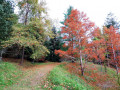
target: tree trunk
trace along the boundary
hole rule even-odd
[[[118,81],[119,86],[120,84],[120,80],[119,73],[119,69],[117,65],[116,64],[116,69]]]
[[[21,65],[23,64],[24,58],[24,45],[22,48],[22,54]]]
[[[34,65],[35,61],[34,58],[32,62]]]
[[[110,63],[108,59],[107,62],[108,67],[110,67]]]
[[[105,74],[107,71],[107,67],[106,62],[104,62]]]
[[[0,59],[0,63],[2,60],[2,53],[3,55],[2,49],[0,53],[1,53]]]
[[[118,76],[119,73],[118,66],[116,64],[116,70]]]
[[[120,80],[119,75],[119,69],[117,65],[116,58],[115,49],[114,51],[113,45],[112,43],[112,48],[114,57],[114,61],[116,65],[115,64],[116,68],[116,72],[118,80],[118,84],[120,85],[120,81],[119,78]]]
[[[26,9],[25,20],[24,24],[27,25],[28,19],[29,7],[28,0],[27,1],[26,5],[27,3]]]
[[[85,63],[86,65],[88,61],[86,57],[85,58]]]
[[[101,71],[102,73],[102,61],[100,59]]]
[[[72,43],[71,48],[72,46],[71,55],[73,58],[73,52],[72,54],[73,50],[73,37],[72,39]],[[74,63],[74,60],[72,58],[72,63]]]
[[[82,59],[81,50],[80,52],[80,59],[81,71],[81,75],[84,76],[84,71]]]
[[[114,57],[114,61],[116,65],[115,64],[116,68],[116,72],[118,76],[118,68],[116,60],[116,56],[115,51],[113,47],[113,43],[112,45],[112,49]]]
[[[107,54],[107,66],[110,67],[108,55],[108,52]],[[108,51],[109,50],[106,51],[107,53]]]

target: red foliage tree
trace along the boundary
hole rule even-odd
[[[117,74],[119,74],[119,68],[118,68],[120,65],[120,56],[119,58],[120,52],[120,35],[117,31],[117,29],[116,29],[112,26],[109,27],[111,28],[106,28],[105,26],[104,31],[104,33],[106,36],[107,47],[110,54],[111,62],[114,66],[115,64]]]
[[[71,12],[71,13],[67,19],[66,20],[63,27],[62,26],[62,31],[60,32],[65,34],[63,35],[67,35],[62,39],[67,39],[68,47],[69,47],[67,51],[66,51],[68,55],[74,57],[78,57],[80,58],[81,70],[81,74],[84,75],[84,69],[83,62],[82,62],[84,54],[83,55],[84,49],[84,47],[87,47],[89,35],[90,31],[93,30],[94,25],[95,24],[88,19],[90,18],[87,18],[86,14],[82,13],[84,12],[80,12],[76,9],[73,9]]]
[[[91,32],[92,40],[87,46],[88,49],[86,51],[88,56],[93,60],[93,59],[100,63],[101,65],[101,72],[102,70],[102,63],[105,59],[106,48],[105,47],[105,41],[101,34],[100,29],[99,28],[95,28],[93,32],[92,33]]]

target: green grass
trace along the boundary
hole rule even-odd
[[[16,65],[8,62],[0,62],[0,90],[2,90],[2,88],[4,88],[6,86],[13,85],[11,84],[16,83],[17,80],[21,77],[22,73],[22,71],[18,69]]]
[[[107,72],[105,72],[105,67],[103,65],[102,68],[102,73],[101,70],[101,65],[89,63],[86,64],[91,65],[94,67],[94,65],[97,69],[98,70],[94,72],[98,73],[96,72],[101,72],[101,74],[105,75],[106,74],[110,77],[105,79],[108,80],[113,80],[117,82],[117,84],[119,84],[120,86],[120,74],[118,75],[117,76],[116,69],[114,69],[110,67],[106,67],[107,70]]]
[[[51,86],[52,90],[93,90],[93,88],[89,86],[89,85],[84,82],[85,81],[81,79],[77,76],[73,75],[68,72],[66,72],[68,71],[64,69],[64,66],[60,66],[62,65],[55,67],[50,73],[48,77],[48,81],[52,84]]]
[[[43,65],[54,64],[54,62],[36,62],[31,64],[35,65]]]
[[[107,68],[107,72],[106,73],[112,78],[117,78],[116,69],[115,69],[108,67]],[[101,71],[101,66],[96,64],[95,65],[97,68],[100,73]],[[102,68],[102,72],[105,73],[105,69],[103,65]],[[119,76],[120,78],[120,73]]]

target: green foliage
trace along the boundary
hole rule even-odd
[[[11,2],[6,0],[0,0],[0,41],[6,40],[11,36],[10,32],[11,34],[12,28],[11,30],[13,23],[14,25],[14,19],[15,21],[14,16],[16,16],[12,14],[14,13],[13,7]]]
[[[64,66],[57,66],[57,67],[53,69],[50,73],[48,77],[49,82],[51,82],[53,86],[52,85],[52,89],[58,90],[55,88],[63,88],[61,89],[57,89],[60,90],[64,89],[65,90],[65,89],[70,90],[91,90],[92,88],[88,85],[81,79],[78,77],[74,75],[72,75],[66,71],[63,67]]]
[[[19,1],[18,4],[18,5],[20,9],[20,13],[19,14],[21,18],[22,19],[24,24],[28,24],[29,21],[32,21],[30,20],[36,17],[41,18],[39,19],[43,19],[46,21],[44,22],[49,22],[48,18],[45,18],[48,16],[46,15],[47,13],[45,6],[46,3],[43,1],[38,2],[40,1],[38,0],[21,0],[23,1]],[[41,15],[43,15],[44,13],[45,15],[41,17]]]
[[[64,43],[62,43],[60,44],[61,48],[59,48],[63,51],[67,51],[69,47],[68,46],[64,47],[63,48]]]
[[[44,27],[44,24],[40,19],[36,18],[34,19],[36,20],[32,20],[29,24],[30,25],[27,25],[26,31],[27,29],[27,33],[29,33],[31,39],[32,37],[32,42],[31,46],[33,46],[31,48],[33,53],[31,57],[31,58],[36,59],[42,58],[41,57],[46,55],[48,52],[49,54],[49,52],[46,46],[44,46],[44,42],[45,42],[47,37],[52,37],[53,33],[52,35],[52,32]]]
[[[113,13],[110,12],[107,16],[106,18],[105,25],[107,28],[110,28],[111,24],[114,28],[119,28],[120,25]]]
[[[59,31],[57,32],[58,36],[57,38],[59,39],[60,43],[59,42],[60,48],[62,51],[67,51],[68,49],[67,45],[66,47],[63,47],[63,46],[65,42],[63,41],[67,41],[69,40],[65,40],[61,39],[64,37],[61,35],[61,31]]]
[[[46,60],[53,61],[59,61],[60,58],[58,54],[57,56],[55,53],[55,50],[59,50],[61,48],[61,44],[60,46],[61,42],[60,40],[57,36],[56,29],[57,28],[53,27],[52,31],[54,34],[54,38],[50,38],[52,39],[46,41],[45,44],[46,48],[47,47],[50,52],[47,56],[46,59]]]
[[[93,40],[100,40],[100,39],[96,37],[95,36]]]
[[[40,57],[43,56],[48,53],[49,53],[48,49],[43,45],[46,37],[49,36],[50,36],[46,30],[42,28],[39,20],[34,21],[30,22],[30,24],[28,25],[17,24],[13,26],[13,28],[12,37],[8,40],[3,42],[4,44],[3,46],[7,47],[11,47],[13,45],[17,44],[20,48],[24,47],[28,47],[32,50],[31,57],[31,58],[36,59],[42,58]]]
[[[55,90],[65,90],[65,88],[61,86],[56,86],[51,89]]]
[[[117,75],[115,69],[108,67],[107,68],[107,74],[112,78],[116,78],[117,80]],[[100,70],[101,72],[101,66],[100,65],[96,65],[99,72]],[[120,73],[119,76],[120,78]]]
[[[62,25],[63,23],[63,26],[67,18],[69,18],[69,14],[70,15],[73,8],[74,7],[70,6],[67,11],[67,13],[64,13],[64,19],[65,17],[64,21],[61,22]]]
[[[0,87],[1,87],[0,89],[3,90],[1,89],[2,87],[6,86],[11,85],[17,81],[20,77],[22,74],[22,73],[16,66],[16,65],[6,62],[0,62]]]
[[[8,40],[1,43],[4,43],[3,47],[10,47],[17,44],[19,48],[19,49],[23,50],[23,48],[28,49],[25,51],[31,51],[29,55],[30,57],[31,58],[36,60],[42,58],[40,57],[47,55],[45,54],[49,53],[48,49],[44,46],[44,42],[50,37],[50,39],[53,35],[51,31],[50,32],[51,26],[51,21],[48,19],[45,8],[44,7],[44,2],[40,2],[40,3],[39,5],[38,0],[29,0],[25,1],[27,0],[23,0],[18,3],[18,4],[20,8],[20,16],[22,15],[24,17],[25,21],[22,21],[24,22],[20,24],[16,24],[13,26],[12,37]],[[43,14],[44,12],[45,16]],[[29,16],[33,15],[32,16],[32,17]],[[29,9],[31,10],[28,10]]]
[[[84,76],[85,80],[88,81],[96,82],[96,80],[95,79],[88,76]]]

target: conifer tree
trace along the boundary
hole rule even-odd
[[[57,37],[57,32],[55,27],[53,27],[52,31],[54,34],[54,38],[52,38],[49,40],[45,42],[46,47],[47,47],[50,52],[46,58],[47,60],[52,61],[59,61],[60,58],[58,54],[57,56],[55,53],[55,50],[59,50],[61,47],[61,42],[58,36]]]
[[[3,43],[2,42],[7,40],[11,37],[12,27],[12,25],[17,21],[14,19],[17,19],[17,17],[14,13],[14,10],[13,5],[11,1],[4,0],[0,0],[0,60],[2,57],[2,55],[4,51],[3,46],[2,48]]]

